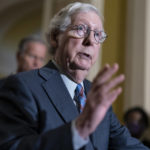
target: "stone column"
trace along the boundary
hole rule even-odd
[[[147,110],[150,114],[150,108],[149,110],[150,104],[150,41],[150,10],[150,1],[148,0],[128,0],[127,19],[127,30],[126,35],[127,33],[126,40],[126,71],[125,92],[125,100],[124,104],[125,109],[126,109],[133,106],[140,106]]]
[[[144,80],[143,78],[144,82],[144,102],[143,106],[147,111],[150,115],[150,1],[148,0],[146,0],[145,18],[145,51],[144,55],[145,53],[144,58]]]
[[[53,13],[53,0],[44,0],[43,3],[43,15],[42,19],[43,17],[42,22],[42,34],[43,38],[45,38],[45,34],[47,30],[49,22],[52,17]]]

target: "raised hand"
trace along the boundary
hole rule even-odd
[[[85,138],[91,134],[93,132],[94,132],[98,125],[100,124],[109,108],[112,104],[117,98],[120,93],[122,92],[122,88],[121,87],[117,87],[118,85],[119,84],[124,81],[124,75],[122,74],[114,78],[111,77],[117,72],[119,68],[118,64],[114,64],[113,66],[105,65],[105,66],[102,71],[100,71],[94,80],[90,91],[87,96],[87,101],[84,109],[81,115],[77,118],[76,122],[76,126],[79,133],[83,138]]]

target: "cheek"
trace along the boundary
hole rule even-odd
[[[96,47],[93,57],[93,63],[95,63],[99,56],[100,51],[100,47],[98,47],[97,49]]]
[[[32,64],[33,64],[33,60],[29,58],[26,58],[24,61],[24,65],[28,66]]]
[[[65,47],[65,50],[67,54],[67,56],[71,58],[71,60],[73,56],[74,57],[76,55],[77,51],[79,48],[79,41],[76,39],[70,39],[72,38],[68,39],[68,41]]]
[[[70,55],[69,56],[75,55],[73,54],[77,52],[75,51],[80,48],[77,48],[81,46],[79,45],[82,45],[81,39],[79,39],[72,37],[68,34],[68,31],[67,33],[62,35],[63,36],[59,36],[59,38],[58,49],[64,51],[59,53],[61,53],[61,57],[62,55],[62,54],[66,56]]]

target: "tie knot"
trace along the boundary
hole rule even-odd
[[[84,87],[80,84],[78,84],[75,90],[75,93],[77,97],[82,96],[84,91],[83,88]]]
[[[80,113],[81,113],[84,107],[86,102],[86,98],[83,87],[81,84],[78,84],[75,90],[75,99],[77,106],[78,109]]]

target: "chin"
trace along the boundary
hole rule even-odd
[[[82,62],[84,63],[78,63],[77,65],[83,69],[84,70],[89,70],[91,67],[91,63],[87,62]]]
[[[80,69],[83,70],[89,70],[90,68],[90,66],[84,65],[79,65]]]
[[[87,70],[88,71],[89,70],[91,65],[84,64],[74,63],[72,64],[70,64],[70,68],[73,70]]]

